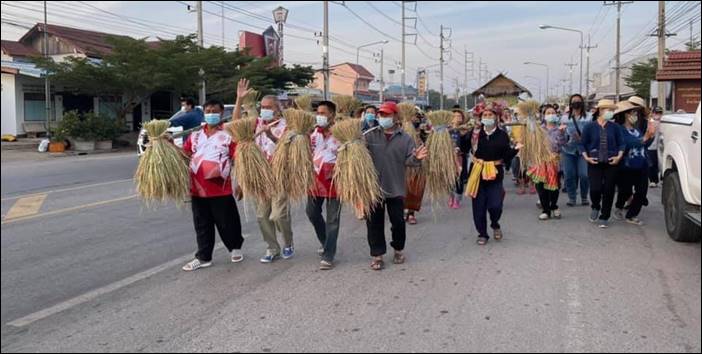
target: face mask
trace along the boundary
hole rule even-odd
[[[558,123],[560,119],[559,119],[558,115],[552,114],[548,114],[550,115],[546,115],[545,118],[548,123]]]
[[[634,114],[632,115],[627,115],[627,119],[630,124],[633,125],[638,121],[638,116]]]
[[[492,128],[495,124],[495,119],[493,118],[483,118],[481,122],[482,122],[483,125],[489,128]]]
[[[317,126],[323,128],[327,127],[328,123],[328,120],[326,116],[322,115],[317,115],[316,118],[316,122]]]
[[[391,117],[380,117],[378,120],[379,123],[381,127],[385,128],[383,129],[388,129],[394,126],[394,119]]]
[[[574,109],[582,109],[583,107],[583,102],[572,102],[571,104],[571,108]]]
[[[604,118],[606,120],[611,120],[613,118],[614,114],[615,113],[611,111],[607,111],[606,113],[605,111]]]
[[[220,114],[218,113],[208,113],[206,114],[205,115],[205,122],[209,125],[215,125],[219,124],[220,120]]]
[[[375,114],[371,113],[366,113],[365,116],[365,120],[368,122],[370,122],[376,119],[376,118]]]
[[[273,119],[274,113],[274,111],[269,109],[261,109],[260,118],[265,121],[269,121]]]

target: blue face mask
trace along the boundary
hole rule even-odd
[[[388,129],[394,126],[394,119],[391,117],[380,117],[378,120],[380,126],[385,129]]]
[[[206,114],[205,115],[205,122],[209,125],[216,125],[220,123],[221,119],[221,115],[218,113],[208,113]]]
[[[261,119],[265,121],[269,121],[273,119],[274,115],[274,111],[269,109],[261,109],[260,116]]]
[[[613,119],[614,114],[615,113],[611,111],[607,111],[606,113],[605,111],[604,118],[605,120],[609,120]]]
[[[376,118],[375,114],[371,113],[366,113],[365,116],[365,120],[368,122],[370,122],[376,119]]]
[[[550,115],[546,115],[545,118],[548,123],[554,123],[554,124],[559,122],[560,120],[559,116],[554,114],[548,114]]]
[[[493,118],[483,118],[481,121],[481,122],[485,127],[492,128],[495,124],[495,119]]]

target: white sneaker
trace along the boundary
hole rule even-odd
[[[553,209],[553,214],[554,218],[560,219],[562,215],[561,214],[560,210],[558,209],[554,210]]]
[[[548,214],[544,213],[541,213],[538,218],[543,221],[546,220],[550,219],[549,218]]]
[[[658,186],[658,184],[653,182],[652,182],[649,184],[649,188],[657,188]]]
[[[188,263],[182,267],[182,270],[188,272],[196,270],[202,268],[206,268],[211,266],[213,264],[210,262],[204,262],[204,263],[197,259],[194,259],[194,260]]]
[[[231,255],[231,259],[232,263],[238,263],[243,261],[244,259],[244,257],[242,251],[240,250],[234,249],[236,250],[232,250]]]
[[[633,218],[628,218],[627,217],[626,222],[634,225],[641,226],[644,224],[641,220],[635,217]]]

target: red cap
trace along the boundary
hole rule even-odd
[[[387,101],[382,104],[378,110],[380,112],[392,114],[394,114],[398,113],[397,106],[398,105],[394,102],[390,101]]]

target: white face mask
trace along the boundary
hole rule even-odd
[[[545,116],[545,118],[546,122],[551,123],[557,123],[559,122],[559,118],[557,115],[553,114],[549,114]]]
[[[627,117],[627,121],[632,125],[636,124],[638,120],[638,116],[635,114],[628,114]]]
[[[269,121],[273,119],[274,115],[274,111],[269,109],[261,109],[260,116],[261,119],[265,121]]]
[[[384,128],[384,129],[388,129],[394,126],[394,118],[392,117],[380,117],[378,120],[380,126]]]
[[[316,118],[316,123],[318,127],[324,128],[328,126],[328,119],[326,116],[322,115],[317,115]]]

